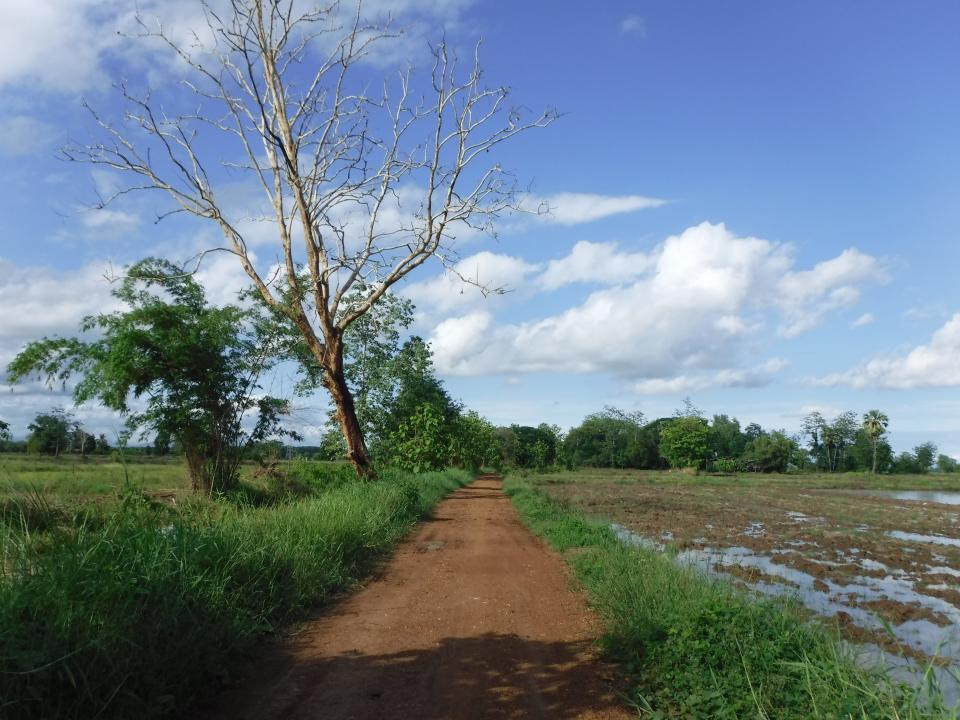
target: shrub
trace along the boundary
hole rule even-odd
[[[729,473],[731,474],[743,471],[743,464],[740,460],[733,458],[719,458],[713,461],[713,471],[720,473]]]

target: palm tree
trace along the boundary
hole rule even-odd
[[[872,472],[876,475],[877,459],[877,448],[879,440],[886,431],[889,423],[889,419],[887,415],[878,410],[871,410],[864,414],[863,423],[863,429],[871,441],[873,453],[872,458]]]

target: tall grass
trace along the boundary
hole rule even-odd
[[[347,483],[318,495],[266,507],[209,501],[185,502],[178,511],[160,511],[136,494],[109,508],[101,522],[36,534],[1,525],[0,612],[0,718],[126,718],[178,714],[227,680],[254,640],[350,585],[369,568],[373,559],[398,539],[446,493],[469,480],[466,473],[451,471],[417,476],[392,477],[379,483]]]
[[[632,683],[631,699],[644,717],[829,719],[846,718],[903,720],[956,717],[955,711],[946,711],[936,687],[930,685],[916,690],[897,683],[881,670],[861,669],[830,630],[807,622],[785,602],[747,598],[726,583],[712,580],[691,568],[678,567],[667,557],[649,550],[623,546],[605,524],[585,519],[581,514],[539,492],[529,480],[508,476],[506,488],[526,524],[558,550],[579,549],[570,555],[577,575],[605,620],[607,632],[603,642],[608,655],[619,662]]]

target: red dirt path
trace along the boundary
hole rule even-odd
[[[559,718],[614,719],[632,717],[608,686],[613,672],[599,661],[591,643],[599,629],[582,596],[571,590],[563,559],[547,549],[522,526],[497,477],[486,476],[439,503],[435,513],[400,546],[379,577],[270,654],[243,687],[221,697],[216,717],[230,720],[373,719]]]

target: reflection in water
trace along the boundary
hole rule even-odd
[[[943,627],[925,619],[911,619],[890,628],[899,641],[930,656],[939,656],[960,664],[960,610],[946,600],[919,592],[913,579],[905,572],[867,558],[858,557],[859,551],[852,549],[842,560],[864,570],[885,572],[883,577],[856,576],[845,584],[826,577],[819,578],[776,561],[777,550],[771,555],[758,553],[746,547],[733,546],[721,548],[704,547],[686,549],[677,553],[676,562],[714,576],[734,578],[725,568],[741,567],[755,569],[768,579],[745,583],[749,588],[764,595],[794,597],[807,608],[822,616],[831,617],[842,611],[855,624],[866,629],[887,632],[888,626],[874,613],[858,604],[864,601],[885,600],[926,608],[950,621]],[[890,655],[871,645],[857,655],[862,659],[884,657],[886,665],[895,667],[897,676],[903,679],[920,678],[921,672],[915,663]],[[621,542],[661,552],[665,547],[614,522],[610,527]],[[960,684],[947,668],[935,668],[946,701],[953,704],[960,696]],[[890,534],[903,540],[933,537],[937,541],[953,539],[894,532]],[[943,567],[929,567],[924,574],[945,573],[960,576],[960,571]]]
[[[844,490],[843,494],[863,495],[874,497],[954,505],[960,505],[960,492],[908,490],[904,491],[878,490]]]
[[[922,534],[894,530],[886,532],[887,535],[896,539],[908,541],[921,542],[960,547],[960,539],[943,536],[928,535]]]

